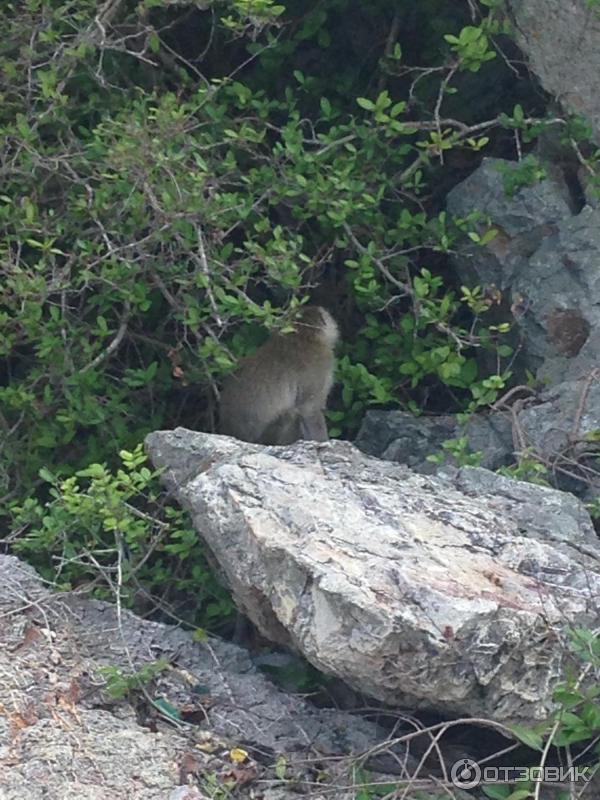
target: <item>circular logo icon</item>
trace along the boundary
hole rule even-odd
[[[480,782],[482,774],[481,768],[475,761],[464,758],[454,763],[451,769],[450,775],[452,783],[458,788],[465,789],[471,789],[476,787]]]

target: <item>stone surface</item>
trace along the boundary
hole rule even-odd
[[[384,742],[386,736],[378,726],[364,719],[331,709],[316,709],[301,698],[283,693],[254,668],[246,651],[211,637],[204,643],[193,642],[191,634],[173,627],[142,620],[126,610],[71,594],[53,594],[32,569],[13,557],[0,556],[0,800],[167,800],[187,800],[188,791],[181,786],[188,775],[196,790],[189,789],[189,797],[212,797],[234,773],[240,781],[234,796],[242,798],[264,798],[271,789],[283,800],[297,796],[297,786],[309,779],[310,759],[333,756],[338,767],[330,773],[342,800],[356,796],[353,790],[344,788],[351,771],[345,760]],[[162,658],[169,664],[154,681],[142,685],[131,701],[112,701],[105,692],[101,668],[120,669],[127,675]],[[159,699],[186,716],[186,721],[167,721],[151,704]],[[282,783],[273,772],[276,757],[285,757],[293,781]],[[236,765],[229,756],[233,746],[249,752],[248,764]],[[252,777],[260,777],[260,794]],[[410,756],[406,768],[416,765]]]
[[[515,480],[481,468],[465,467],[459,470],[448,469],[439,476],[448,481],[450,485],[472,498],[482,498],[488,508],[502,513],[514,521],[522,535],[544,542],[550,542],[566,553],[579,552],[595,560],[600,556],[598,538],[580,501],[571,493],[556,491],[548,487]]]
[[[369,458],[347,443],[299,443],[289,448],[265,448],[181,429],[150,434],[146,447],[174,495],[191,511],[195,525],[214,553],[239,604],[268,638],[293,645],[315,665],[380,700],[392,704],[524,722],[543,718],[551,707],[551,692],[564,667],[566,648],[561,642],[569,625],[598,625],[594,599],[600,590],[600,562],[595,534],[585,508],[570,496],[528,484],[495,485],[488,491],[445,478],[416,475],[406,467]]]
[[[600,470],[598,464],[598,447],[597,440],[600,429],[600,371],[596,370],[583,380],[563,382],[542,393],[537,403],[531,404],[519,411],[517,418],[520,434],[527,449],[546,465],[558,484],[580,494],[592,489],[597,493],[600,487]]]
[[[519,169],[516,162],[495,158],[484,158],[476,170],[447,194],[447,208],[452,215],[462,218],[475,211],[482,212],[499,232],[487,247],[465,245],[461,250],[457,263],[462,279],[470,284],[495,285],[501,290],[509,288],[515,275],[521,268],[523,260],[535,252],[545,238],[554,231],[557,223],[572,216],[567,185],[553,177],[520,189],[511,197],[505,192],[503,173]]]
[[[428,474],[434,473],[438,467],[427,458],[431,455],[442,455],[451,460],[450,456],[444,451],[443,445],[446,441],[466,437],[470,453],[481,453],[480,465],[488,469],[495,469],[513,461],[512,427],[510,418],[502,412],[473,415],[465,426],[458,425],[455,416],[449,415],[415,417],[411,413],[400,411],[373,410],[366,413],[355,442],[356,446],[364,453],[388,460],[406,464],[416,471]]]
[[[520,347],[517,364],[522,374],[527,369],[549,384],[585,377],[597,364],[600,345],[600,210],[587,206],[575,216],[562,201],[563,188],[551,179],[522,189],[511,199],[506,196],[498,170],[500,160],[485,159],[479,169],[449,193],[447,209],[460,217],[471,211],[483,210],[500,233],[486,248],[466,244],[454,260],[461,279],[467,284],[499,288],[503,299],[500,318],[511,319],[520,337],[514,342]]]
[[[600,18],[596,5],[580,0],[507,0],[507,6],[516,27],[517,41],[526,54],[530,65],[545,89],[556,97],[571,113],[584,115],[592,125],[596,142],[600,144],[600,99],[597,86],[597,76],[600,71]]]

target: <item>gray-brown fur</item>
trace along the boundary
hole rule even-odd
[[[338,336],[337,326],[329,313],[319,306],[307,306],[295,326],[295,332],[288,334],[274,334],[252,355],[243,360],[236,371],[226,379],[221,394],[220,417],[220,432],[246,441],[264,444],[288,444],[299,439],[326,441],[328,437],[323,411],[333,382],[335,342]]]

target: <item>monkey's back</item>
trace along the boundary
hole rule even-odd
[[[275,334],[252,355],[244,359],[240,364],[237,371],[226,379],[221,393],[220,422],[220,432],[247,441],[258,442],[269,425],[281,415],[306,406],[324,409],[333,380],[334,355],[333,346],[337,333],[333,319],[328,315],[319,317],[319,324],[308,323],[303,329],[287,335]]]

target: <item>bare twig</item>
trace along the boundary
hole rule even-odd
[[[384,49],[384,58],[389,59],[392,54],[394,46],[398,37],[400,28],[401,16],[399,8],[397,8],[392,21]],[[377,92],[379,94],[385,90],[387,82],[387,74],[385,70],[382,70],[378,81]]]
[[[447,74],[440,83],[438,94],[434,110],[434,118],[436,125],[436,129],[439,139],[439,153],[438,153],[440,161],[443,165],[443,149],[441,145],[442,139],[442,122],[440,118],[440,113],[441,107],[446,90],[451,80],[454,76],[459,67],[459,62],[451,66]]]
[[[576,439],[579,433],[582,417],[585,409],[592,384],[597,380],[600,374],[600,370],[597,368],[593,368],[590,372],[583,385],[580,398],[573,423],[573,427],[571,433],[571,438],[572,440]]]
[[[529,386],[522,384],[511,388],[491,406],[491,410],[497,410],[503,408],[508,408],[508,402],[515,394],[523,392],[532,396],[533,396],[537,393]]]
[[[120,345],[126,333],[130,314],[130,305],[128,300],[124,305],[124,310],[117,333],[107,348],[100,353],[88,364],[78,371],[82,374],[96,367],[116,351]]]

